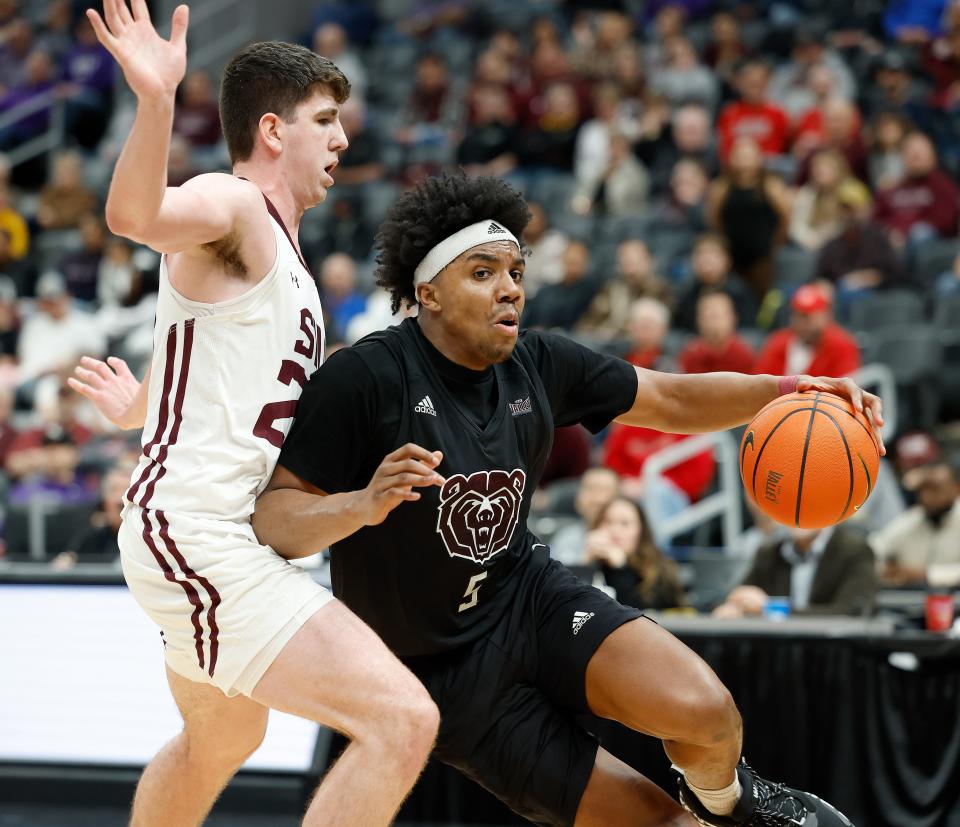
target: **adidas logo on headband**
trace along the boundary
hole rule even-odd
[[[469,249],[491,242],[490,235],[502,235],[506,237],[497,241],[510,241],[520,247],[520,243],[510,231],[494,220],[484,219],[462,229],[440,242],[427,253],[415,269],[413,281],[415,286],[432,280],[448,264]]]

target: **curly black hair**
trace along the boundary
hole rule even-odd
[[[375,239],[377,251],[377,284],[391,293],[393,313],[397,313],[402,303],[416,304],[413,276],[417,266],[432,248],[449,236],[470,225],[486,219],[496,220],[519,239],[531,216],[521,193],[501,179],[490,177],[469,177],[462,173],[446,173],[439,176],[426,179],[415,188],[403,194],[388,211]]]

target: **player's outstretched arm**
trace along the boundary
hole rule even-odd
[[[882,403],[879,397],[862,390],[849,378],[798,376],[795,381],[771,375],[749,375],[726,372],[684,375],[663,373],[636,367],[638,378],[637,396],[632,408],[617,418],[617,422],[674,433],[702,433],[728,429],[749,422],[762,407],[784,392],[818,390],[833,393],[848,399],[872,421],[881,453],[885,453],[880,429],[883,424]],[[793,386],[784,389],[784,383]]]
[[[150,371],[149,366],[142,382],[138,381],[129,369],[125,361],[116,357],[108,357],[106,362],[85,356],[74,370],[74,376],[68,378],[67,382],[72,389],[90,400],[107,419],[122,429],[142,428],[145,422]]]
[[[362,490],[328,495],[279,464],[265,490],[258,499],[253,517],[253,527],[260,542],[269,545],[283,557],[291,559],[312,555],[352,534],[364,526],[382,523],[390,512],[402,503],[420,499],[420,493],[413,488],[431,485],[442,485],[444,480],[435,470],[442,459],[441,452],[430,452],[420,446],[408,444],[387,455],[372,477],[367,487]]]
[[[117,162],[106,205],[106,220],[112,232],[150,246],[159,252],[172,253],[217,240],[232,232],[243,209],[263,206],[252,186],[224,174],[203,175],[182,187],[167,187],[167,165],[174,110],[175,92],[186,71],[187,6],[178,6],[173,15],[170,40],[162,38],[151,23],[145,0],[132,0],[129,8],[125,0],[103,0],[103,18],[94,9],[86,12],[101,44],[115,57],[138,101],[134,125]]]

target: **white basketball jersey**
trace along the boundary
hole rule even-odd
[[[268,201],[277,244],[276,261],[266,277],[242,296],[211,305],[186,299],[171,286],[164,256],[160,266],[160,281],[146,422],[143,433],[143,452],[124,500],[146,508],[231,521],[247,521],[252,514],[256,497],[272,475],[283,441],[289,431],[303,386],[322,361],[325,340],[318,288]]]

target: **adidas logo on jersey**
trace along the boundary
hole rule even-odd
[[[496,223],[492,222],[488,227],[487,234],[505,234],[506,230]]]
[[[586,612],[578,611],[573,614],[572,629],[573,635],[577,635],[578,633],[587,621],[594,617],[594,612]]]
[[[430,415],[436,417],[437,413],[429,396],[425,396],[414,408],[415,412]]]

